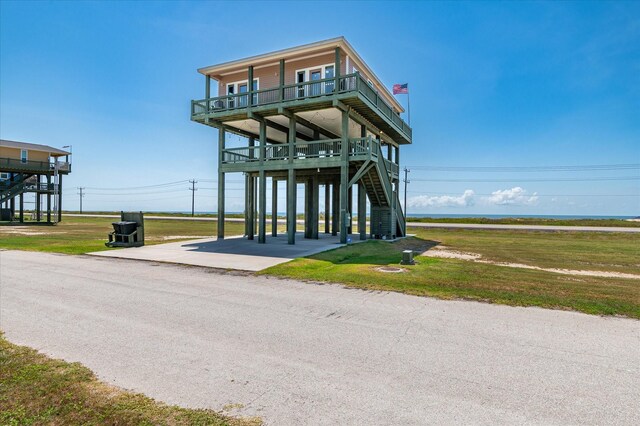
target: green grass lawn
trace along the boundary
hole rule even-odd
[[[76,217],[67,216],[58,224],[54,226],[30,224],[0,226],[0,248],[9,249],[54,252],[70,254],[81,254],[95,251],[112,250],[103,245],[107,240],[107,234],[112,231],[111,223],[116,219],[110,218]],[[161,220],[145,220],[145,244],[154,244],[191,239],[198,237],[210,237],[215,235],[217,225],[216,221]],[[225,222],[225,235],[241,235],[244,231],[244,224],[240,222]]]
[[[435,245],[443,245],[451,249],[482,254],[488,260],[523,263],[534,266],[570,269],[583,269],[635,273],[640,272],[640,235],[616,233],[542,232],[470,230],[427,230],[414,228],[409,230],[418,236],[395,242],[371,241],[326,252],[272,267],[260,273],[305,280],[341,283],[363,289],[397,291],[415,295],[476,300],[503,304],[575,310],[591,314],[620,315],[640,319],[640,280],[630,279],[564,275],[550,272],[523,269],[452,259],[417,257],[417,265],[405,267],[405,273],[386,273],[376,270],[380,266],[398,266],[403,249],[422,251]]]
[[[212,410],[198,410],[181,408],[164,404],[142,395],[125,391],[98,381],[91,371],[78,363],[72,363],[51,359],[30,348],[15,345],[8,342],[0,333],[0,424],[5,425],[156,425],[213,425],[248,426],[261,424],[260,419],[236,419],[225,416]]]

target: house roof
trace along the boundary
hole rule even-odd
[[[14,141],[4,140],[0,140],[0,147],[16,148],[21,149],[25,149],[35,151],[47,152],[54,157],[63,156],[71,153],[60,149],[45,145],[29,143]]]
[[[339,47],[346,53],[359,69],[364,70],[370,76],[377,87],[381,88],[383,97],[394,106],[399,112],[405,112],[402,106],[391,93],[345,38],[344,35],[334,38],[271,52],[197,69],[199,73],[213,77],[234,70],[244,67],[272,64],[278,64],[277,60],[297,57],[306,53],[315,53],[322,50]]]

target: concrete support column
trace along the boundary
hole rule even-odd
[[[223,159],[223,151],[225,148],[225,131],[224,127],[220,127],[218,133],[218,180],[217,203],[218,207],[217,222],[217,239],[224,239],[225,227],[224,229],[225,215],[225,174],[221,171]]]
[[[330,207],[331,201],[330,186],[327,182],[324,186],[325,190],[325,194],[324,201],[325,205],[324,214],[324,233],[329,234],[330,232]]]
[[[358,185],[358,229],[360,237],[360,240],[366,240],[367,236],[366,229],[366,191],[364,185],[360,182]]]
[[[278,199],[277,195],[278,189],[278,181],[274,178],[272,178],[272,236],[277,238],[278,216]]]
[[[260,120],[260,145],[259,152],[260,156],[259,160],[262,168],[259,171],[259,227],[258,242],[262,244],[266,242],[266,173],[264,169],[264,165],[266,149],[266,124],[264,120]]]

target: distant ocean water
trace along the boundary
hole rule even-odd
[[[507,215],[485,214],[431,214],[413,213],[409,212],[408,217],[422,218],[426,217],[437,218],[488,218],[492,219],[513,218],[530,218],[553,219],[619,219],[621,220],[639,218],[640,216],[597,215],[535,215],[517,214]],[[165,213],[190,213],[190,211],[171,211]],[[214,214],[217,212],[195,212],[199,214]],[[228,214],[243,214],[243,212],[225,212]],[[278,216],[285,216],[287,212],[279,212]]]
[[[625,216],[603,215],[530,215],[518,214],[510,215],[480,214],[413,214],[409,212],[408,216],[419,218],[425,217],[440,218],[488,218],[493,219],[512,218],[516,217],[521,218],[559,219],[619,219],[623,220],[636,218],[638,216]]]

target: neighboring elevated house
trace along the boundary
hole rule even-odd
[[[24,222],[24,197],[26,193],[35,193],[34,213],[37,221],[45,220],[49,223],[61,221],[62,195],[62,175],[68,174],[71,170],[69,159],[70,152],[44,145],[4,140],[0,140],[0,206],[14,218],[16,211],[16,198],[18,198],[19,221]],[[42,206],[43,198],[46,203],[46,207],[43,212]],[[42,217],[46,212],[46,218]]]
[[[325,233],[340,234],[340,242],[345,243],[352,226],[352,185],[358,185],[357,215],[361,240],[366,238],[366,197],[371,205],[369,236],[375,238],[393,238],[405,235],[405,222],[398,196],[400,146],[412,143],[412,130],[400,117],[403,108],[379,80],[375,74],[343,37],[328,40],[198,69],[205,77],[205,99],[191,101],[191,120],[218,128],[218,238],[224,238],[225,192],[225,177],[227,173],[245,173],[245,217],[246,235],[252,240],[257,233],[260,244],[266,242],[266,179],[273,178],[272,209],[272,235],[277,235],[277,181],[285,181],[287,186],[287,231],[289,244],[295,244],[297,183],[305,183],[305,238],[318,238],[320,188],[324,186],[325,216]],[[241,135],[248,139],[248,146],[231,148],[226,146],[226,133]],[[211,80],[217,81],[218,96],[211,96]],[[256,209],[259,220],[255,226]]]

